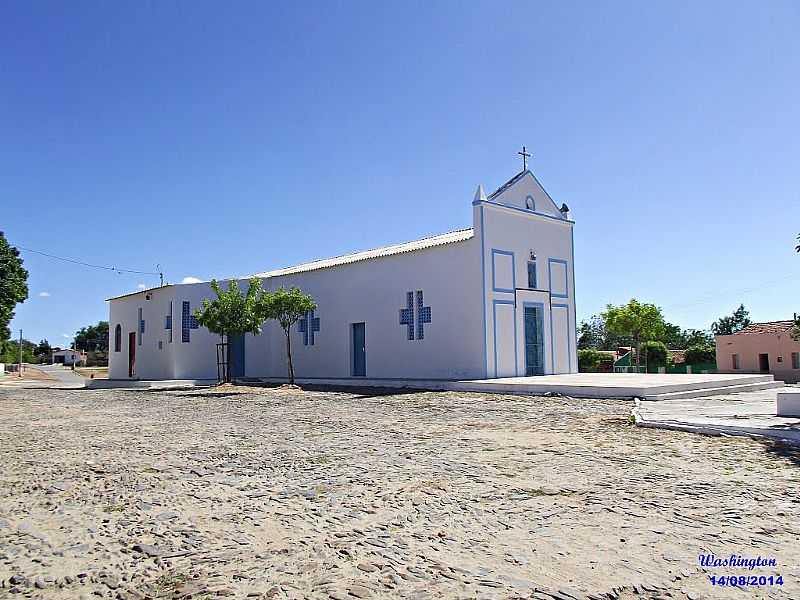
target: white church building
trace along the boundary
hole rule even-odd
[[[487,196],[479,185],[472,204],[472,226],[419,240],[257,274],[266,289],[297,287],[314,298],[319,308],[292,327],[295,374],[300,381],[329,380],[453,380],[577,373],[573,224],[565,204],[560,209],[527,168]],[[215,297],[208,282],[160,286],[110,299],[110,379],[216,379],[218,337],[198,325],[193,315],[203,299]],[[234,377],[277,378],[287,377],[285,339],[277,323],[268,322],[260,335],[247,335],[232,341],[231,371]]]

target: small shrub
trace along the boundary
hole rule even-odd
[[[603,354],[596,350],[591,348],[583,349],[578,351],[579,370],[583,372],[589,372],[596,371],[603,357]]]
[[[649,341],[641,345],[640,352],[640,362],[646,364],[649,371],[656,371],[660,367],[665,367],[667,364],[667,348],[663,342]]]
[[[704,363],[713,363],[716,359],[715,347],[706,345],[696,345],[688,348],[685,353],[685,363],[689,365]]]

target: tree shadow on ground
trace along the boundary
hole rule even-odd
[[[800,467],[800,447],[777,440],[762,440],[762,444],[763,444],[767,453],[777,457],[782,458],[791,462],[796,466]]]

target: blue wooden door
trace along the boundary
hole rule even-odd
[[[354,323],[352,326],[352,346],[353,350],[352,371],[352,376],[366,376],[366,364],[365,341],[365,323]]]
[[[245,344],[244,335],[239,335],[237,336],[230,336],[229,341],[229,359],[230,365],[229,365],[231,377],[244,377],[245,373]]]
[[[544,359],[542,325],[542,309],[535,306],[524,306],[525,360],[526,376],[541,375],[544,373]]]

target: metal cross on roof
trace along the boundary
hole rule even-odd
[[[523,171],[527,170],[527,159],[531,157],[532,156],[531,154],[526,152],[526,148],[523,144],[522,151],[517,153],[519,154],[518,155],[522,156],[523,160]]]

